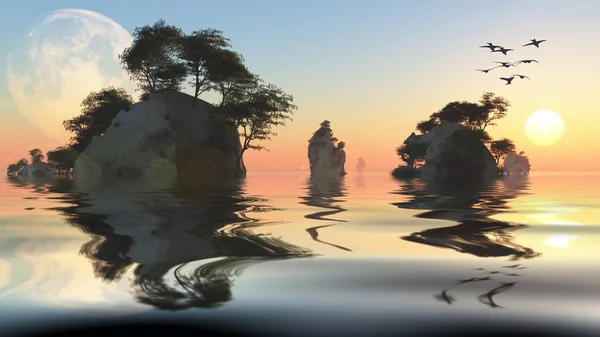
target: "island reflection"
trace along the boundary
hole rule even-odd
[[[409,209],[422,209],[427,210],[415,216],[421,218],[448,220],[458,223],[457,225],[428,229],[403,236],[402,239],[410,242],[451,249],[461,253],[471,254],[480,257],[506,257],[512,261],[529,259],[538,257],[542,254],[530,248],[517,244],[511,232],[529,227],[521,224],[514,224],[489,218],[494,215],[509,210],[508,201],[528,192],[529,181],[527,176],[503,177],[487,184],[454,186],[444,186],[429,184],[414,180],[405,182],[398,191],[392,193],[408,196],[411,200],[392,204],[398,207]],[[490,290],[477,296],[479,302],[492,308],[504,308],[493,299],[498,294],[512,289],[518,283],[514,281],[505,282],[506,277],[512,278],[522,276],[522,274],[482,268],[475,268],[471,278],[461,280],[435,294],[433,298],[451,305],[457,300],[449,292],[461,285],[482,282],[494,283]],[[501,267],[503,268],[526,269],[520,264]]]
[[[517,244],[511,232],[529,227],[525,225],[510,223],[489,218],[492,216],[509,210],[508,201],[526,193],[529,185],[528,176],[519,176],[499,179],[487,184],[446,186],[425,183],[414,180],[403,183],[400,190],[391,193],[409,196],[410,200],[406,202],[393,203],[396,207],[410,209],[420,209],[427,210],[415,216],[421,218],[455,221],[457,225],[429,229],[403,236],[403,240],[442,248],[446,248],[480,257],[507,257],[511,260],[530,259],[542,255],[530,248]]]
[[[235,182],[225,185],[205,186],[201,189],[179,189],[166,191],[149,191],[130,186],[123,186],[79,193],[69,180],[57,180],[51,183],[28,183],[18,179],[11,179],[12,183],[20,187],[29,188],[38,193],[59,193],[65,196],[62,202],[66,204],[52,209],[60,211],[71,225],[76,226],[92,238],[81,246],[80,253],[91,261],[95,276],[105,282],[121,281],[127,271],[132,269],[133,296],[137,301],[167,310],[177,310],[194,307],[199,308],[213,308],[231,300],[233,279],[240,276],[244,269],[260,262],[314,256],[310,250],[291,244],[270,235],[253,233],[252,229],[261,225],[260,221],[251,218],[248,213],[269,211],[270,207],[262,203],[266,200],[244,196],[242,182]]]
[[[346,223],[346,220],[338,219],[328,217],[347,211],[347,210],[338,204],[346,202],[343,198],[347,196],[347,190],[345,176],[338,178],[329,178],[315,177],[311,176],[305,182],[307,194],[299,198],[304,200],[298,203],[308,206],[328,209],[327,211],[313,212],[303,216],[308,219],[333,222],[333,223],[310,227],[306,229],[314,241],[346,251],[353,251],[350,249],[340,245],[324,241],[319,238],[319,229],[329,227],[341,223]]]

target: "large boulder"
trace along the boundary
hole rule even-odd
[[[168,92],[149,95],[148,100],[134,104],[131,110],[119,112],[103,135],[94,138],[78,158],[74,166],[73,175],[75,182],[81,187],[91,187],[123,181],[143,183],[158,187],[169,187],[177,183],[184,185],[214,181],[223,178],[245,176],[245,167],[242,160],[240,167],[236,167],[236,155],[241,148],[238,131],[233,127],[214,117],[211,104],[180,92]]]
[[[26,166],[17,173],[21,178],[30,180],[47,179],[53,179],[58,175],[57,171],[54,167],[47,163],[43,162],[36,162]]]
[[[530,168],[531,166],[527,157],[513,152],[507,155],[504,159],[503,166],[503,174],[508,175],[518,174],[525,175],[529,174]]]
[[[345,151],[345,143],[341,142],[337,143],[337,139],[333,138],[333,133],[330,127],[329,121],[324,121],[319,129],[313,133],[313,136],[309,139],[308,152],[308,156],[310,167],[311,176],[316,176],[326,178],[335,178],[340,177],[346,174],[345,167],[346,156]]]
[[[493,156],[475,132],[464,126],[456,123],[445,123],[435,127],[429,132],[423,135],[417,135],[413,132],[403,143],[412,146],[419,145],[426,146],[425,162],[418,170],[420,178],[427,180],[434,180],[452,182],[462,182],[493,178],[498,176],[498,169]]]

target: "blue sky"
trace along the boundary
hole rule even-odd
[[[0,64],[6,64],[6,56],[17,42],[25,38],[33,26],[51,11],[66,8],[79,8],[95,11],[114,20],[130,32],[137,26],[151,24],[161,18],[187,32],[208,27],[220,29],[230,38],[234,49],[244,54],[250,69],[295,96],[300,108],[292,125],[280,134],[280,141],[288,147],[294,137],[308,138],[324,116],[331,120],[335,131],[341,138],[362,139],[365,149],[377,142],[370,140],[385,133],[385,151],[393,158],[393,150],[412,130],[415,123],[452,100],[477,100],[482,91],[492,91],[513,100],[515,109],[524,109],[520,116],[507,118],[507,124],[523,122],[530,109],[543,108],[557,109],[549,98],[565,86],[551,80],[548,65],[536,89],[532,85],[518,94],[508,91],[497,78],[484,80],[474,69],[485,67],[493,60],[506,60],[502,55],[491,55],[476,47],[489,41],[518,48],[532,38],[547,38],[553,42],[553,54],[544,54],[545,60],[561,61],[562,73],[556,76],[593,80],[595,71],[600,75],[595,61],[600,54],[600,1],[486,1],[480,0],[424,1],[381,0],[375,1],[335,0],[276,1],[272,0],[170,1],[107,0],[101,1],[36,1],[12,2],[10,8],[0,13]],[[13,115],[16,111],[11,105],[5,81],[0,81],[0,100],[4,102],[2,115]],[[568,63],[565,58],[580,57],[579,65]],[[579,45],[586,38],[592,39],[594,45]],[[373,132],[384,123],[389,131]],[[3,66],[0,70],[0,78],[6,78]],[[362,129],[357,128],[356,119],[361,119]],[[541,55],[544,50],[527,50]],[[581,114],[592,115],[591,109]],[[304,138],[299,147],[305,147]]]

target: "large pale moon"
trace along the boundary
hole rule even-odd
[[[558,113],[550,110],[541,110],[530,115],[526,122],[525,131],[529,139],[535,144],[539,146],[547,146],[555,144],[562,138],[564,131],[564,124],[562,119]]]
[[[96,12],[80,9],[63,9],[52,12],[43,19],[8,57],[7,72],[8,89],[21,114],[31,121],[33,125],[60,141],[67,141],[71,135],[64,130],[62,122],[81,113],[81,103],[89,93],[109,86],[124,87],[129,93],[133,93],[135,87],[123,69],[117,56],[133,41],[128,31],[111,19]]]

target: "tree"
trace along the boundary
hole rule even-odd
[[[28,160],[24,158],[23,158],[18,161],[12,164],[8,165],[7,170],[7,174],[9,175],[13,175],[19,172],[20,171],[29,164]]]
[[[35,163],[41,163],[44,159],[45,157],[40,149],[39,149],[36,148],[29,151],[30,159],[32,164]]]
[[[244,91],[250,91],[260,86],[260,81],[257,76],[251,73],[244,64],[244,60],[242,55],[233,51],[225,49],[221,49],[214,52],[207,63],[208,74],[207,74],[209,81],[213,83],[215,88],[221,97],[220,107],[224,106],[229,100],[234,100],[234,105],[236,99],[240,100],[240,97],[244,97]]]
[[[133,34],[134,39],[131,46],[127,47],[119,56],[124,69],[128,72],[132,80],[136,81],[143,94],[148,94],[163,90],[178,90],[186,75],[186,67],[178,58],[181,52],[182,31],[174,26],[168,25],[162,19],[150,26],[136,27]]]
[[[405,162],[407,166],[414,168],[421,166],[425,161],[425,156],[428,146],[425,144],[414,144],[408,145],[406,143],[396,149],[396,152],[400,159]]]
[[[462,109],[462,103],[457,101],[448,103],[444,108],[442,108],[439,112],[437,116],[441,123],[447,122],[450,123],[463,123],[466,119],[466,118]]]
[[[505,138],[493,141],[492,141],[490,145],[490,151],[494,157],[498,166],[501,158],[505,156],[510,153],[515,152],[516,147],[512,140]]]
[[[502,97],[497,96],[493,93],[489,92],[485,92],[479,102],[479,104],[483,107],[483,111],[481,116],[479,119],[479,128],[484,131],[486,127],[492,125],[496,125],[495,121],[504,118],[508,109],[511,105],[509,101]]]
[[[67,175],[71,173],[79,153],[69,146],[63,146],[47,152],[47,162],[60,172]]]
[[[416,127],[416,130],[420,132],[422,134],[424,134],[432,130],[437,124],[435,120],[436,119],[428,119],[430,120],[425,120],[418,123]]]
[[[236,156],[236,167],[240,168],[242,156],[247,149],[259,150],[267,150],[263,145],[255,144],[252,142],[268,140],[277,135],[272,129],[276,126],[281,126],[285,125],[285,120],[292,120],[293,110],[298,109],[293,103],[293,97],[274,85],[270,84],[264,84],[259,82],[247,91],[236,93],[235,98],[228,101],[220,108],[221,115],[233,124],[240,131],[240,135],[243,139],[241,149]]]
[[[132,109],[133,99],[123,88],[108,87],[96,92],[91,93],[82,101],[82,114],[62,123],[66,130],[75,134],[71,139],[71,144],[74,151],[82,152],[89,143],[93,136],[101,136],[111,124],[113,120],[120,111]]]
[[[196,31],[189,35],[185,35],[182,39],[182,46],[179,57],[184,61],[188,74],[192,76],[193,80],[190,84],[194,85],[194,97],[196,98],[205,91],[211,90],[213,86],[208,77],[209,71],[208,67],[215,63],[212,58],[219,56],[222,49],[230,47],[229,39],[225,38],[222,31],[214,29],[205,29]]]

